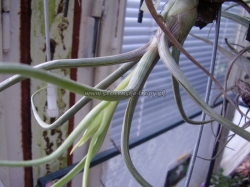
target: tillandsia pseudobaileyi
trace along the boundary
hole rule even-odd
[[[89,113],[79,124],[56,151],[45,157],[27,161],[0,161],[0,166],[17,167],[21,167],[32,166],[46,163],[58,157],[71,146],[77,137],[81,134],[83,134],[81,138],[72,151],[86,142],[91,139],[87,154],[69,173],[52,185],[56,187],[64,185],[68,182],[84,168],[84,175],[83,186],[88,186],[88,172],[91,159],[97,154],[103,142],[110,124],[113,115],[119,102],[125,99],[129,99],[127,108],[124,117],[122,133],[122,146],[121,144],[122,155],[129,170],[135,179],[143,186],[151,186],[138,172],[131,161],[128,147],[130,127],[136,104],[139,96],[130,94],[131,92],[139,92],[142,88],[150,73],[157,61],[161,58],[164,64],[171,73],[176,103],[184,120],[191,124],[205,124],[215,120],[233,132],[250,141],[250,134],[216,112],[202,100],[181,70],[178,65],[180,52],[184,53],[191,61],[205,72],[215,83],[230,103],[233,103],[226,92],[214,77],[191,56],[182,46],[187,36],[197,19],[197,12],[198,0],[169,0],[160,16],[157,14],[152,4],[151,0],[145,0],[152,15],[160,27],[151,41],[146,45],[136,50],[124,54],[106,57],[65,60],[57,60],[46,62],[34,67],[14,64],[0,64],[0,73],[10,74],[18,74],[0,83],[0,89],[1,91],[18,82],[28,77],[39,79],[69,90],[69,91],[80,94],[85,96],[57,120],[52,124],[47,124],[41,120],[34,106],[33,97],[41,90],[39,90],[32,95],[32,109],[35,117],[40,125],[46,129],[53,129],[61,125],[92,99],[98,99],[103,101],[92,109]],[[122,63],[126,63],[97,85],[95,88],[78,83],[47,72],[46,70],[62,68],[107,66]],[[211,119],[207,121],[194,121],[188,118],[183,110],[179,88],[180,84],[193,100]],[[117,87],[114,91],[110,91],[107,96],[105,89],[135,65],[137,65],[133,70]],[[172,52],[169,50],[172,46]],[[103,94],[94,94],[95,92]]]

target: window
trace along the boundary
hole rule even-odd
[[[198,128],[184,123],[178,127],[181,118],[176,106],[173,95],[170,74],[161,61],[159,61],[150,75],[144,87],[144,91],[166,91],[166,98],[162,97],[156,97],[152,98],[146,97],[140,97],[134,116],[131,131],[130,139],[132,142],[158,132],[163,129],[169,128],[169,131],[131,150],[131,156],[135,166],[146,180],[155,186],[163,186],[167,171],[171,164],[179,157],[192,152],[197,134]],[[137,22],[138,7],[139,5],[138,1],[132,0],[127,1],[122,52],[130,51],[145,44],[150,40],[157,28],[155,23],[149,14],[145,13],[141,24]],[[140,186],[131,176],[123,162],[121,156],[117,156],[107,161],[102,178],[105,185],[111,187],[127,185],[132,187]],[[206,89],[207,77],[204,73],[195,66],[183,55],[181,55],[180,62],[180,66],[199,94],[204,98]],[[188,36],[184,46],[195,58],[200,63],[209,70],[211,59],[212,47],[190,36]],[[111,138],[118,144],[120,144],[120,136],[124,113],[128,101],[122,101],[119,105],[114,117],[111,132]],[[222,19],[219,44],[225,46],[224,38],[228,38],[230,42],[234,42],[237,35],[238,30],[236,29],[238,25],[226,19]],[[224,80],[224,73],[229,61],[222,55],[217,52],[217,62],[215,72],[216,78],[222,83]],[[187,114],[191,116],[200,112],[200,110],[182,89],[181,91],[184,107]],[[201,30],[195,26],[190,33],[209,39],[213,41],[214,35],[214,28],[211,24]],[[203,152],[211,150],[213,146],[210,129],[205,129],[204,133],[206,138],[204,138],[207,147],[202,148]],[[196,171],[194,180],[201,180],[206,176],[206,172]],[[220,91],[213,85],[210,101],[213,101]],[[209,166],[207,161],[203,169]],[[158,10],[165,4],[162,2]],[[233,10],[240,13],[240,9]],[[200,120],[199,116],[196,120]]]

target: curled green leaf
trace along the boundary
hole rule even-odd
[[[35,66],[33,67],[39,69],[50,70],[62,68],[66,68],[87,67],[94,67],[112,65],[128,62],[135,61],[139,60],[141,57],[146,51],[150,43],[149,43],[144,46],[140,48],[130,52],[118,55],[108,56],[104,57],[73,59],[64,59],[56,60],[45,62]],[[11,77],[0,83],[0,91],[2,91],[7,88],[14,84],[26,79],[26,77],[24,76],[19,75],[15,75]]]

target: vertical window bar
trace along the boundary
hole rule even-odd
[[[203,129],[204,125],[201,125],[198,133],[194,149],[189,167],[187,177],[185,184],[185,187],[188,187],[192,176],[193,170],[195,163],[197,155],[199,148],[200,143],[202,136]],[[215,36],[213,48],[212,52],[212,56],[210,68],[210,72],[213,76],[214,72],[214,69],[215,65],[216,57],[218,42],[220,25],[221,15],[221,7],[218,12],[217,18],[216,21]],[[210,93],[211,91],[212,81],[210,77],[209,76],[206,90],[205,101],[207,104],[209,101]],[[206,115],[203,111],[202,113],[201,120],[204,121],[206,116]]]

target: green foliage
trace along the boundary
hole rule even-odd
[[[0,92],[26,78],[35,78],[58,86],[69,91],[83,95],[84,97],[55,122],[52,124],[46,124],[38,115],[33,99],[36,94],[43,89],[39,90],[32,95],[31,104],[34,115],[39,125],[46,129],[53,129],[62,125],[92,99],[98,99],[103,101],[91,110],[76,127],[59,148],[49,155],[34,160],[16,161],[0,160],[0,166],[15,167],[23,167],[39,165],[50,162],[63,154],[73,143],[81,133],[82,137],[72,151],[79,146],[91,139],[87,155],[66,175],[55,183],[52,187],[60,187],[66,184],[84,168],[84,175],[83,186],[88,187],[88,173],[91,159],[97,154],[104,140],[117,105],[120,100],[129,99],[123,122],[121,142],[122,155],[125,163],[133,176],[141,186],[148,187],[153,187],[140,174],[136,169],[131,160],[129,150],[129,136],[131,124],[139,95],[130,93],[139,93],[142,89],[144,84],[159,58],[160,58],[173,77],[173,87],[177,105],[183,119],[191,124],[204,124],[212,121],[193,121],[187,117],[183,108],[179,86],[181,86],[193,100],[202,111],[225,127],[249,141],[250,141],[250,133],[241,128],[212,109],[199,95],[180,68],[178,64],[180,51],[193,63],[199,68],[205,72],[218,87],[227,100],[233,105],[234,103],[226,93],[227,89],[222,87],[214,76],[196,61],[182,46],[190,30],[195,23],[198,13],[196,9],[199,0],[169,0],[160,17],[157,13],[153,5],[151,0],[145,0],[150,11],[153,17],[160,27],[155,36],[148,44],[141,48],[124,54],[106,57],[49,61],[38,65],[34,67],[17,64],[4,63],[0,63],[0,74],[18,74],[0,83]],[[45,71],[52,69],[84,67],[97,67],[125,63],[133,62],[131,64],[125,65],[117,70],[93,88]],[[212,177],[212,184],[216,187],[237,187],[244,179],[240,177],[230,178],[223,176],[223,169]],[[107,92],[106,88],[114,82],[136,64],[137,64],[133,71],[122,81],[114,91]],[[246,26],[248,26],[248,21],[239,16],[224,12],[223,16]],[[243,70],[250,69],[249,63],[244,63]],[[168,48],[173,47],[172,53]],[[223,51],[230,55],[227,51]]]
[[[211,179],[211,185],[213,185],[213,187],[240,187],[240,186],[242,183],[244,179],[244,177],[240,176],[236,176],[233,178],[226,176],[223,175],[223,170],[222,167],[219,171],[219,173],[214,173]],[[247,185],[247,187],[250,187],[250,185]]]

